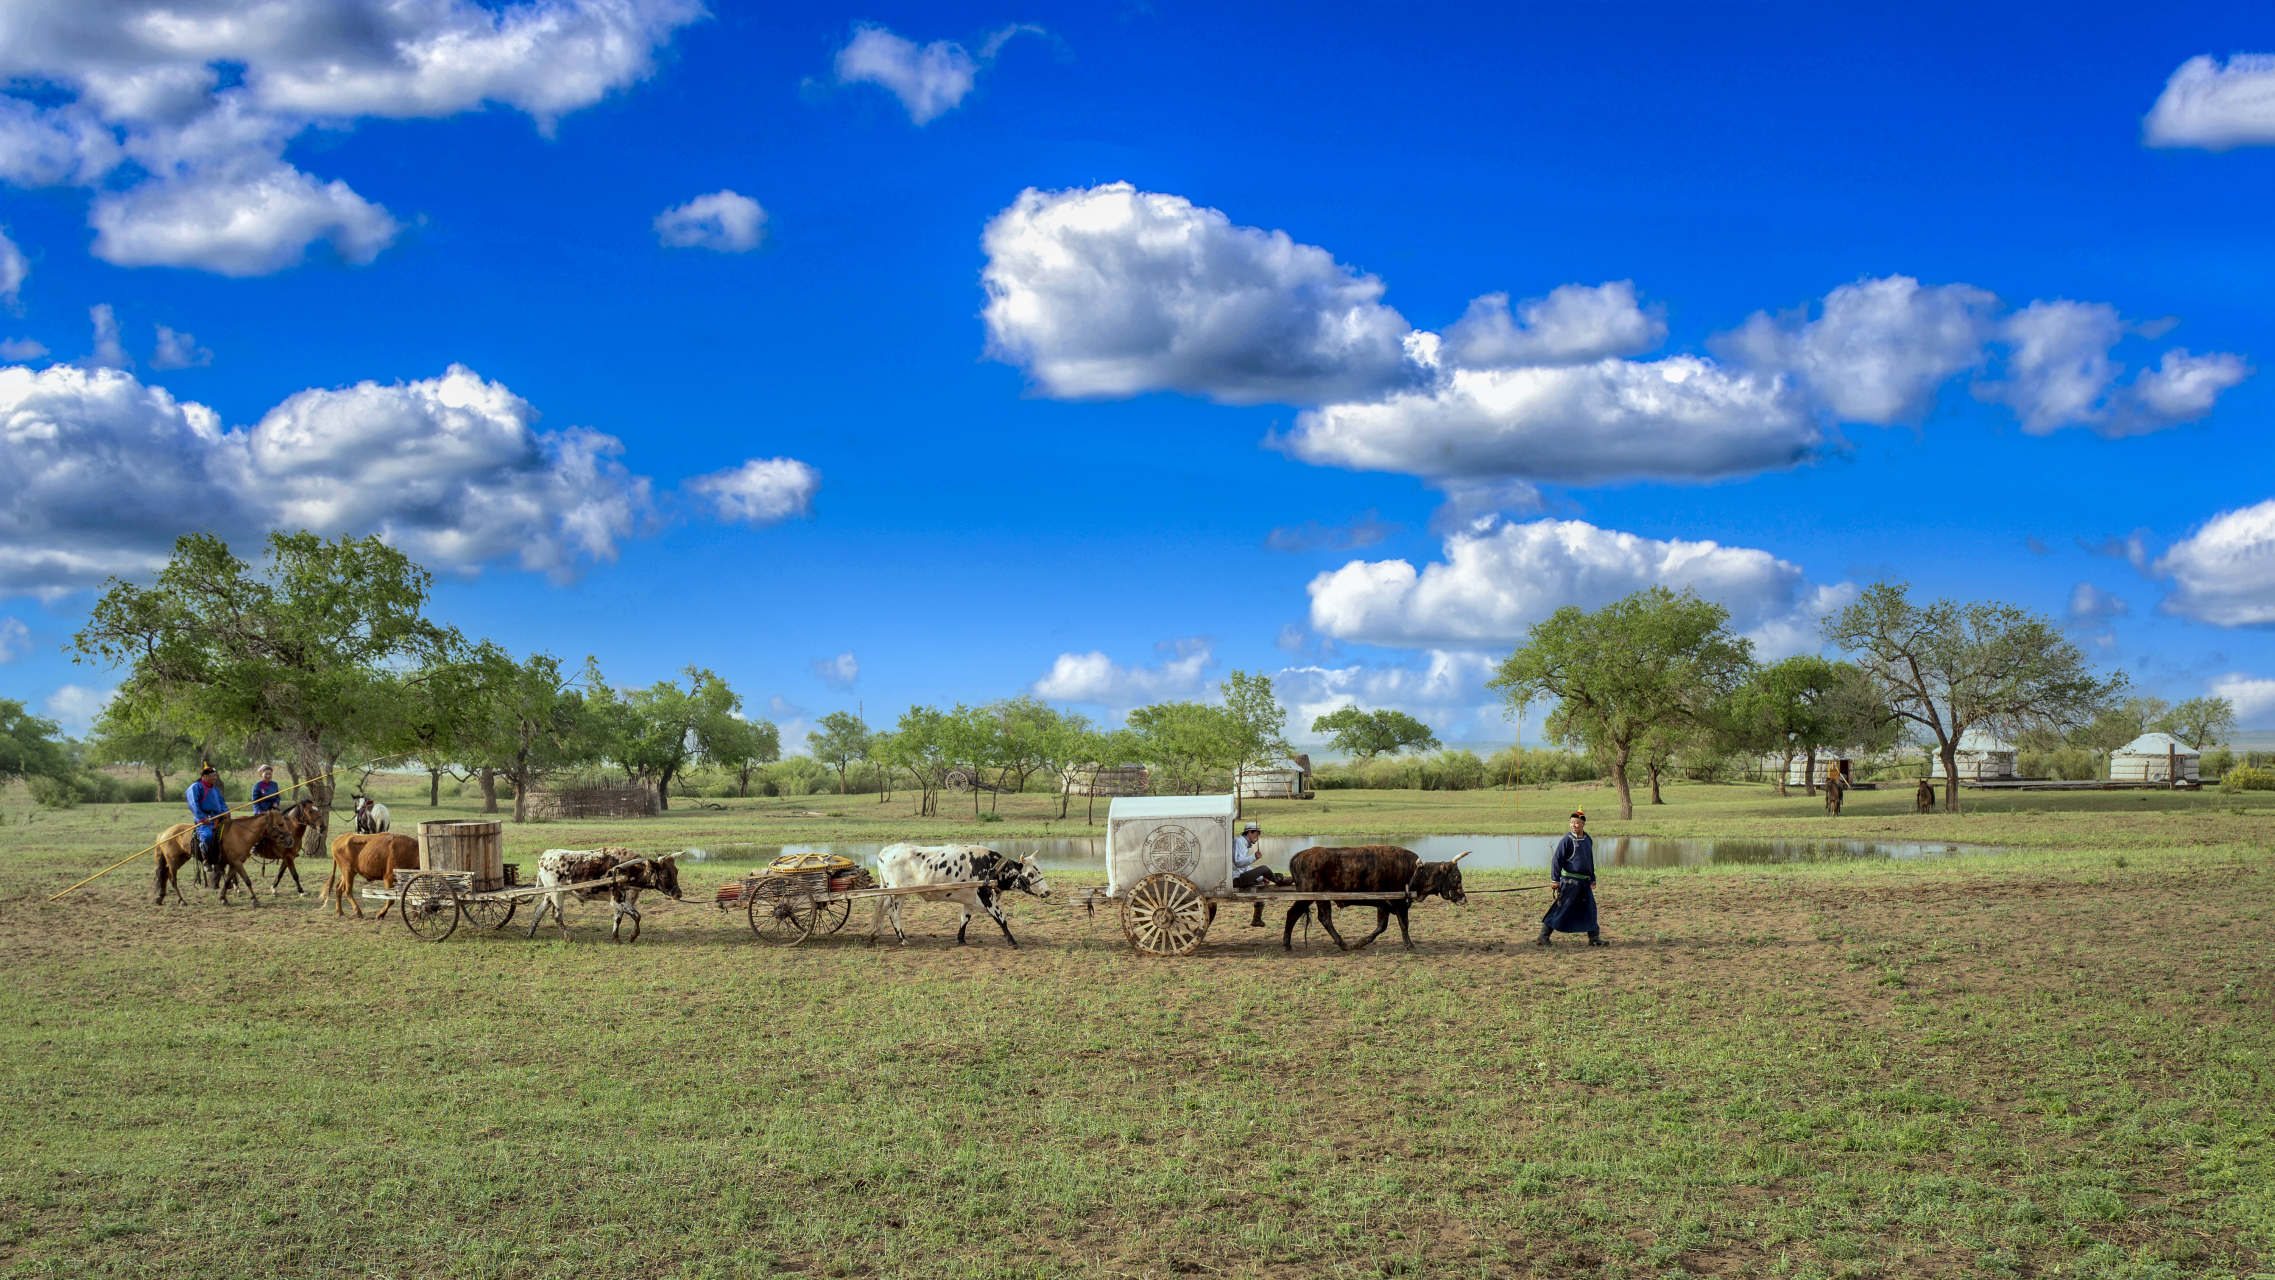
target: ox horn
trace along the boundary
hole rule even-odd
[[[1465,851],[1453,858],[1448,865],[1457,864],[1463,858],[1470,856],[1472,851]]]

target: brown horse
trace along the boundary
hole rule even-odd
[[[266,861],[277,861],[279,865],[272,883],[272,891],[278,890],[285,875],[289,872],[295,881],[296,892],[304,894],[305,890],[297,874],[296,860],[306,830],[318,822],[318,810],[314,800],[304,799],[294,805],[277,810],[289,830],[288,836],[272,841],[265,841],[254,849],[254,855]]]
[[[260,847],[277,845],[293,832],[280,813],[273,812],[235,817],[223,826],[217,844],[228,866],[221,883],[221,900],[226,906],[231,883],[242,881],[256,908],[260,904],[251,877],[245,872],[245,863]],[[178,869],[195,859],[194,825],[180,822],[165,829],[156,846],[155,902],[163,904],[168,886],[172,888],[177,902],[186,902],[179,889]]]
[[[324,896],[334,898],[336,916],[344,915],[346,903],[353,893],[353,883],[357,876],[382,883],[392,890],[398,871],[418,869],[420,862],[418,840],[408,836],[381,833],[377,834],[342,834],[331,841],[333,871],[325,886]],[[354,902],[356,918],[365,918],[359,898]],[[393,904],[391,900],[378,914],[383,920]]]

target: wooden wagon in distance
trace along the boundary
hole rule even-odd
[[[1106,855],[1108,886],[1077,891],[1068,901],[1091,911],[1105,903],[1117,904],[1123,929],[1132,946],[1147,955],[1187,955],[1203,941],[1219,903],[1375,902],[1407,900],[1406,891],[1313,893],[1279,888],[1233,889],[1232,842],[1237,832],[1238,796],[1230,795],[1115,798],[1109,806]]]

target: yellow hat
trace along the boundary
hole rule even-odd
[[[1580,809],[1575,809],[1568,817],[1581,819],[1584,822],[1587,818],[1583,807]]]

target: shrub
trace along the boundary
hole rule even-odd
[[[42,807],[54,809],[67,809],[76,807],[80,802],[78,791],[66,780],[37,775],[27,778],[27,786],[33,799]]]
[[[1485,761],[1469,750],[1456,749],[1418,756],[1382,756],[1370,761],[1332,762],[1314,769],[1313,782],[1314,789],[1433,790],[1466,790],[1486,788],[1496,781]]]
[[[2232,751],[2224,746],[2201,757],[2199,767],[2200,775],[2205,778],[2219,778],[2236,765],[2236,759]]]
[[[2231,769],[2221,778],[2220,789],[2227,792],[2256,791],[2260,790],[2275,791],[2275,769],[2256,767],[2245,765]]]

